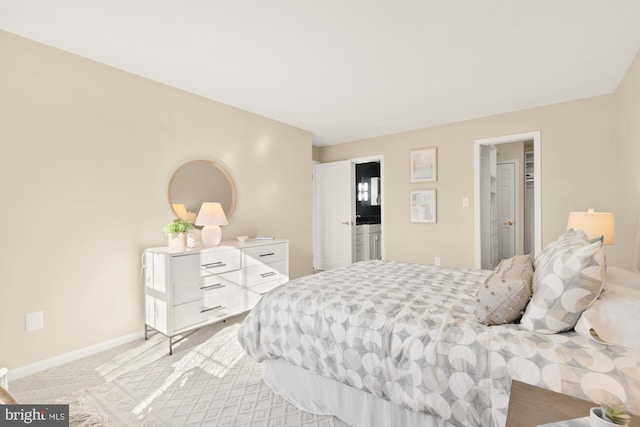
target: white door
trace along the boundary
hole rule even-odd
[[[354,172],[351,160],[336,162],[315,164],[314,169],[314,180],[316,199],[316,245],[315,254],[317,270],[327,270],[352,264],[352,252],[354,206],[353,197],[354,192],[353,183]]]
[[[497,211],[498,219],[500,259],[505,259],[515,256],[516,252],[516,226],[515,222],[516,218],[516,179],[515,162],[506,162],[497,164]]]

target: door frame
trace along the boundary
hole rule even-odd
[[[475,268],[481,268],[481,227],[480,202],[481,194],[480,181],[481,177],[480,158],[480,147],[486,145],[496,145],[529,140],[533,140],[534,148],[534,222],[535,229],[534,236],[534,256],[536,256],[541,252],[542,232],[541,203],[541,131],[533,131],[518,134],[508,135],[474,140],[474,219],[475,259]]]
[[[380,173],[382,198],[381,215],[381,238],[380,242],[381,248],[381,258],[385,260],[385,231],[385,223],[384,219],[385,215],[385,201],[386,193],[384,189],[386,181],[384,174],[384,155],[373,155],[375,156],[360,157],[351,159],[352,171],[352,181],[351,190],[354,194],[351,200],[355,200],[355,170],[355,165],[361,163],[380,162]],[[323,162],[312,160],[312,247],[312,256],[313,270],[317,271],[318,262],[317,243],[316,199],[315,180],[315,169],[313,165]],[[356,215],[355,210],[355,202],[352,207],[351,217],[352,227],[352,234],[355,234]]]
[[[312,160],[312,178],[311,182],[312,210],[312,271],[315,272],[317,268],[318,263],[317,244],[318,234],[317,230],[316,209],[316,200],[315,169],[314,165],[320,163],[320,162],[316,160]]]

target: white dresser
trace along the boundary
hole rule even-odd
[[[165,247],[147,249],[144,253],[145,311],[145,339],[150,328],[169,337],[169,349],[171,355],[175,336],[250,310],[259,300],[261,295],[288,281],[288,240],[273,240],[259,241],[251,240],[243,243],[232,241],[221,242],[219,246],[208,248],[199,247],[182,251],[172,251]]]

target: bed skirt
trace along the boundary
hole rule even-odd
[[[353,427],[382,427],[395,426],[418,427],[446,427],[452,425],[445,422],[439,417],[420,412],[416,412],[375,396],[369,393],[349,386],[334,380],[323,377],[305,369],[291,364],[281,358],[262,362],[264,368],[263,375],[264,382],[276,393],[300,409],[318,415],[334,415],[344,422]]]

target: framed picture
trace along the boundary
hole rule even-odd
[[[413,191],[411,193],[411,223],[436,223],[436,189],[431,190]]]
[[[411,152],[411,182],[435,182],[437,178],[437,152],[436,147],[431,147],[412,151]]]

